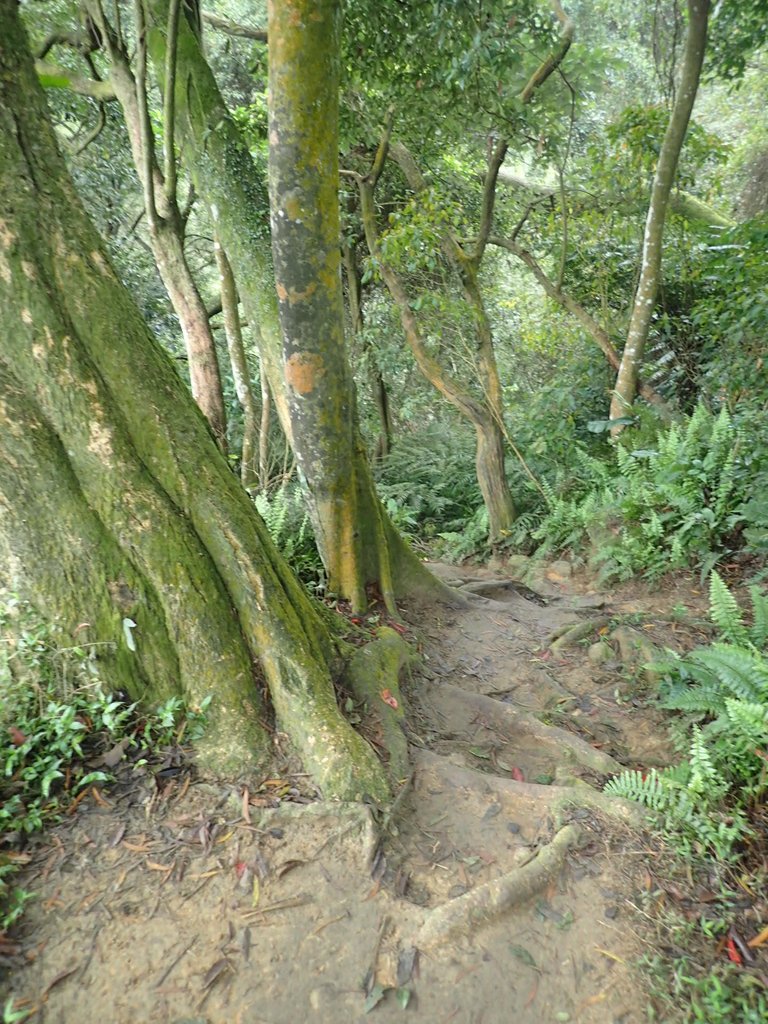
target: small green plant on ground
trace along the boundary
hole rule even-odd
[[[698,923],[711,941],[719,937],[731,962],[716,963],[714,971],[681,952],[687,948],[683,940],[670,944],[676,950],[666,968],[670,976],[665,991],[687,1007],[685,1021],[713,1024],[767,1020],[768,998],[763,983],[736,965],[745,962],[729,935],[729,880],[738,871],[744,889],[760,892],[760,881],[749,882],[745,858],[753,847],[763,859],[768,778],[768,597],[756,587],[750,587],[750,613],[746,617],[717,572],[710,577],[710,616],[722,639],[682,656],[674,654],[654,668],[663,673],[659,705],[678,714],[672,730],[686,755],[677,766],[661,770],[626,770],[607,784],[606,792],[642,803],[655,813],[665,840],[689,868],[705,864],[709,879],[719,878],[726,912],[719,920],[702,917]],[[669,928],[684,929],[684,921],[672,922]]]
[[[90,784],[109,782],[113,775],[93,761],[120,742],[143,751],[177,743],[182,735],[191,742],[201,735],[208,703],[188,711],[180,698],[171,698],[154,711],[139,716],[136,705],[109,694],[100,678],[95,645],[66,645],[59,631],[19,598],[0,590],[0,848],[42,828]],[[19,860],[0,851],[0,935],[19,919],[29,894],[13,883]]]
[[[744,437],[725,406],[717,416],[700,404],[685,425],[677,424],[658,432],[653,447],[631,450],[621,443],[615,448],[615,464],[577,454],[592,473],[590,488],[573,498],[549,494],[550,511],[533,535],[541,542],[541,554],[593,544],[593,562],[602,566],[603,577],[625,579],[640,573],[652,579],[668,571],[698,564],[704,578],[722,556],[740,543],[739,532],[751,492],[748,467],[744,460]]]

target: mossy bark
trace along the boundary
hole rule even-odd
[[[230,259],[249,321],[260,326],[260,354],[284,432],[296,451],[296,431],[307,426],[306,418],[296,419],[295,384],[304,378],[301,359],[284,364],[269,226],[269,205],[264,168],[257,166],[225,105],[198,41],[182,20],[178,39],[176,89],[177,136],[185,161],[199,193],[209,206],[220,241]],[[378,499],[357,426],[354,394],[350,382],[348,395],[334,394],[328,404],[348,419],[352,429],[333,424],[336,440],[344,446],[327,459],[328,446],[315,450],[314,457],[299,458],[310,500],[309,509],[329,573],[340,595],[362,609],[366,584],[375,586],[391,609],[398,597],[417,591],[446,596],[445,588],[428,573],[391,524]],[[167,0],[150,0],[150,13],[155,25],[148,38],[150,52],[161,82],[164,74]],[[354,482],[355,505],[340,507],[324,498],[327,491],[333,494],[339,466],[344,466],[348,479]],[[335,567],[340,554],[322,538],[346,537],[341,571]],[[321,381],[317,375],[314,386],[317,395],[331,375]],[[333,359],[346,361],[346,353],[340,347]],[[298,157],[311,164],[312,156],[308,152]],[[338,522],[330,526],[325,519],[335,516]]]
[[[6,329],[0,360],[0,573],[66,628],[90,621],[91,640],[108,643],[109,682],[148,699],[173,691],[194,698],[213,693],[216,711],[208,739],[207,757],[216,768],[251,767],[264,758],[268,739],[259,721],[260,694],[253,663],[259,666],[281,728],[290,736],[315,779],[329,796],[351,800],[366,794],[383,801],[390,792],[379,760],[338,712],[328,665],[335,651],[316,609],[273,547],[262,521],[218,449],[205,422],[167,356],[148,331],[130,294],[118,279],[103,246],[76,195],[57,148],[14,2],[0,0],[0,301]],[[124,618],[133,619],[136,651],[125,650]]]
[[[219,240],[214,238],[214,249],[219,277],[223,319],[229,357],[235,389],[243,414],[243,430],[240,473],[242,485],[249,490],[256,488],[259,482],[258,455],[260,444],[258,412],[249,371],[238,305],[239,301],[233,272],[227,256]]]
[[[406,730],[406,710],[399,682],[400,673],[416,657],[410,647],[396,631],[388,627],[378,629],[376,640],[357,649],[347,662],[342,681],[358,701],[364,705],[366,720],[378,735],[378,741],[388,754],[387,766],[390,780],[395,788],[402,785],[408,775],[410,768]]]
[[[272,247],[282,335],[286,392],[297,463],[311,493],[317,542],[327,571],[330,591],[348,596],[356,609],[366,606],[365,579],[359,569],[361,558],[354,462],[348,458],[354,447],[353,385],[346,355],[340,268],[338,192],[338,100],[341,8],[337,0],[291,0],[268,5],[269,69],[269,173]]]

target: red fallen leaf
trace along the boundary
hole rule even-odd
[[[402,635],[406,633],[406,628],[398,623],[392,621],[391,626],[396,632]]]
[[[385,689],[380,692],[380,696],[383,702],[394,709],[398,709],[399,705],[397,699],[394,697],[389,689]]]
[[[11,741],[14,746],[21,746],[26,742],[27,738],[25,734],[16,726],[10,726],[8,730]]]
[[[524,775],[521,769],[517,767],[512,767],[510,773],[514,781],[524,782]]]
[[[247,862],[241,861],[237,861],[234,866],[236,874],[239,879],[243,877],[248,868]]]
[[[742,965],[743,959],[737,948],[734,940],[732,937],[728,937],[726,944],[726,949],[729,960],[734,963]]]
[[[350,622],[356,625],[360,625],[362,624],[362,620],[360,618],[356,617],[350,617]]]

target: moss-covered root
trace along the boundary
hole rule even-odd
[[[431,912],[417,934],[414,944],[420,949],[428,950],[459,936],[473,934],[476,929],[490,922],[516,905],[525,903],[543,889],[563,868],[567,855],[578,843],[582,831],[571,823],[560,829],[549,843],[540,849],[532,860],[442,905]]]
[[[370,800],[383,807],[389,806],[391,794],[385,771],[372,749],[344,718],[336,706],[332,691],[324,686],[325,679],[314,678],[312,688],[305,686],[301,691],[292,693],[286,688],[271,690],[279,727],[287,734],[309,773],[327,799],[342,801]]]
[[[594,748],[582,739],[563,729],[546,725],[533,715],[483,695],[474,693],[444,683],[440,688],[441,699],[453,701],[462,705],[482,722],[486,723],[513,742],[515,735],[526,735],[535,739],[548,748],[556,750],[564,760],[603,774],[614,774],[620,771],[622,766],[611,756]]]
[[[596,631],[606,626],[610,621],[610,616],[600,616],[564,625],[555,630],[547,639],[546,645],[554,651],[560,651],[568,647],[575,646],[581,641],[590,636]]]
[[[393,785],[402,784],[409,772],[408,750],[405,729],[405,707],[399,684],[400,672],[417,657],[396,631],[388,627],[378,629],[376,640],[356,650],[345,667],[342,682],[358,701],[365,705],[367,717],[388,755],[388,774]]]

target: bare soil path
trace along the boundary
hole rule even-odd
[[[21,948],[0,982],[14,998],[47,1024],[279,1024],[417,1020],[437,1024],[637,1024],[646,1018],[642,981],[631,966],[643,949],[633,905],[644,882],[645,843],[626,806],[599,794],[603,780],[621,764],[663,763],[666,745],[660,724],[640,703],[616,651],[548,643],[567,626],[594,618],[585,642],[597,643],[615,611],[659,611],[649,631],[658,643],[670,633],[663,616],[679,595],[660,601],[647,593],[601,598],[555,572],[541,579],[547,602],[485,570],[453,581],[486,598],[459,612],[437,606],[412,625],[425,660],[402,685],[408,701],[413,774],[390,818],[367,807],[323,804],[288,763],[259,785],[202,780],[170,764],[159,778],[125,770],[117,785],[41,837],[23,883],[38,893],[25,918]],[[445,577],[461,576],[454,567],[437,567]]]

